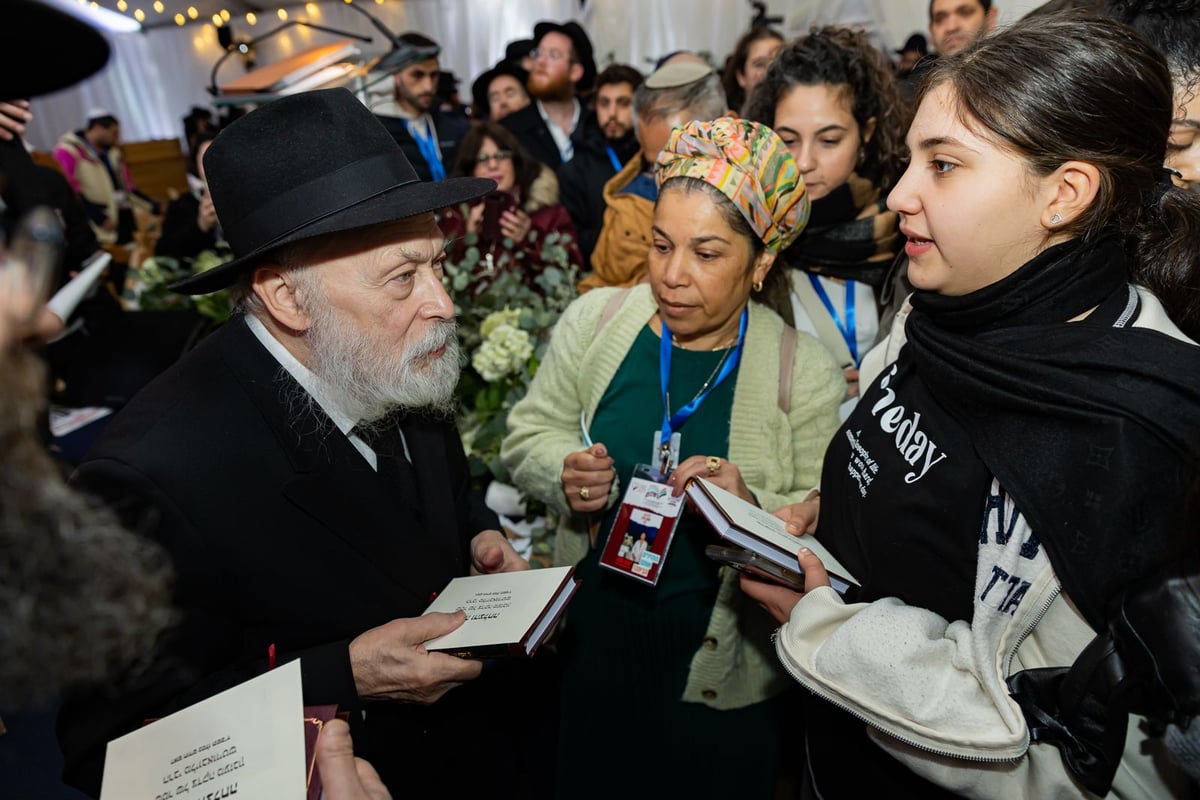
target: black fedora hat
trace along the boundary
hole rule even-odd
[[[537,22],[534,28],[534,42],[539,46],[542,39],[547,33],[556,32],[566,36],[572,41],[578,61],[583,68],[583,76],[576,86],[579,91],[588,91],[593,87],[597,73],[592,44],[586,32],[577,22],[571,21],[562,24],[549,21]]]
[[[101,34],[79,19],[67,13],[32,0],[9,0],[3,7],[5,25],[14,35],[14,41],[0,51],[0,96],[7,99],[26,98],[46,94],[71,86],[98,71],[107,63],[110,51],[107,41]],[[38,60],[35,66],[30,60],[30,52],[37,52],[47,57]],[[19,38],[27,47],[16,47],[15,38]]]
[[[472,84],[472,94],[474,102],[480,113],[486,116],[489,112],[488,92],[491,84],[496,78],[507,75],[515,79],[524,90],[530,74],[520,66],[503,59],[493,67],[477,77]]]
[[[520,66],[520,62],[526,57],[529,56],[534,47],[534,39],[520,39],[507,43],[504,60]]]
[[[894,52],[900,54],[911,51],[917,52],[925,56],[928,52],[927,41],[925,35],[918,33],[914,33],[908,37],[906,41],[902,47],[896,49]]]
[[[386,127],[346,88],[299,93],[275,100],[234,121],[219,133],[204,156],[204,166],[214,206],[236,259],[173,284],[171,290],[184,294],[204,294],[227,287],[265,256],[284,245],[318,236],[361,228],[427,213],[482,196],[496,187],[493,180],[477,178],[453,178],[438,182],[422,182]]]

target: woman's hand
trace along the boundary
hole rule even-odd
[[[785,506],[773,512],[775,516],[787,523],[788,532],[795,536],[814,533],[817,525],[820,499],[818,494],[814,499],[807,501]]]
[[[737,466],[727,460],[713,456],[692,456],[680,463],[667,481],[674,487],[674,496],[680,495],[691,478],[699,476],[751,503],[756,502],[744,481]]]
[[[562,489],[571,509],[578,513],[588,513],[601,510],[606,506],[611,488],[616,476],[613,459],[607,455],[607,450],[603,444],[598,443],[587,449],[569,454],[564,460],[564,466],[561,477]]]
[[[24,135],[26,128],[26,124],[33,119],[29,101],[25,99],[0,102],[0,140],[10,140]]]
[[[853,366],[844,367],[844,378],[847,384],[847,390],[846,397],[847,399],[859,396],[859,369]]]
[[[523,242],[530,231],[532,223],[530,216],[520,209],[513,208],[503,211],[499,221],[499,226],[502,234],[516,242]]]
[[[484,210],[484,205],[481,201],[470,207],[466,220],[466,232],[478,234],[481,229]]]
[[[754,578],[744,573],[740,577],[740,586],[744,593],[753,599],[779,624],[786,624],[795,606],[805,594],[819,587],[830,585],[828,575],[819,558],[808,549],[801,547],[798,554],[798,564],[805,577],[805,589],[802,594],[780,584]]]

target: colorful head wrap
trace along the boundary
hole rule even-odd
[[[695,177],[715,187],[731,200],[763,242],[768,252],[777,253],[789,246],[801,233],[809,219],[810,203],[797,164],[784,143],[769,127],[756,122],[730,117],[725,117],[709,122],[692,122],[673,131],[667,144],[658,157],[657,183],[660,188],[670,177]]]

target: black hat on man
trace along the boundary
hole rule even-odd
[[[521,62],[525,57],[529,56],[535,45],[534,39],[520,39],[510,42],[506,47],[505,56],[504,60],[510,62],[519,66]]]
[[[896,49],[894,53],[901,54],[908,52],[916,52],[922,55],[928,55],[927,41],[925,35],[918,33],[914,33],[908,37],[906,41],[902,47]]]
[[[549,21],[543,21],[536,24],[534,28],[534,40],[538,45],[547,33],[556,32],[565,35],[572,41],[577,59],[583,68],[583,75],[577,86],[578,91],[587,91],[592,89],[597,75],[597,71],[592,44],[584,29],[576,22],[557,23]]]
[[[352,230],[424,214],[483,196],[496,187],[493,180],[472,177],[452,178],[438,182],[422,182],[401,149],[381,122],[346,88],[305,92],[280,98],[241,117],[219,133],[204,156],[204,166],[211,194],[226,239],[235,254],[235,259],[171,285],[171,290],[184,294],[207,294],[227,287],[281,246],[318,236]]]
[[[14,33],[14,41],[0,51],[0,98],[11,99],[39,96],[71,86],[101,69],[108,61],[110,49],[103,35],[73,15],[33,0],[9,0],[2,6],[6,29]],[[44,56],[31,63],[30,54],[36,52]],[[17,36],[26,47],[15,46]]]
[[[471,87],[472,95],[476,108],[484,115],[488,114],[489,106],[488,93],[491,83],[497,78],[505,75],[513,77],[525,88],[529,75],[528,71],[518,65],[503,59],[493,67],[479,75],[473,82]]]

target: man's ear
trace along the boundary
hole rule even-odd
[[[998,9],[994,4],[986,13],[985,18],[985,32],[989,33],[995,29],[998,17]]]
[[[1051,231],[1071,223],[1087,211],[1096,199],[1101,183],[1099,169],[1092,163],[1081,161],[1066,161],[1044,180],[1045,202],[1041,215],[1041,224]]]
[[[582,64],[576,62],[571,64],[569,75],[572,83],[577,84],[581,81],[584,75],[584,68]]]
[[[311,319],[298,295],[298,286],[294,275],[288,270],[273,264],[264,264],[256,267],[251,280],[251,288],[276,323],[292,331],[301,332],[306,331],[311,324]]]

